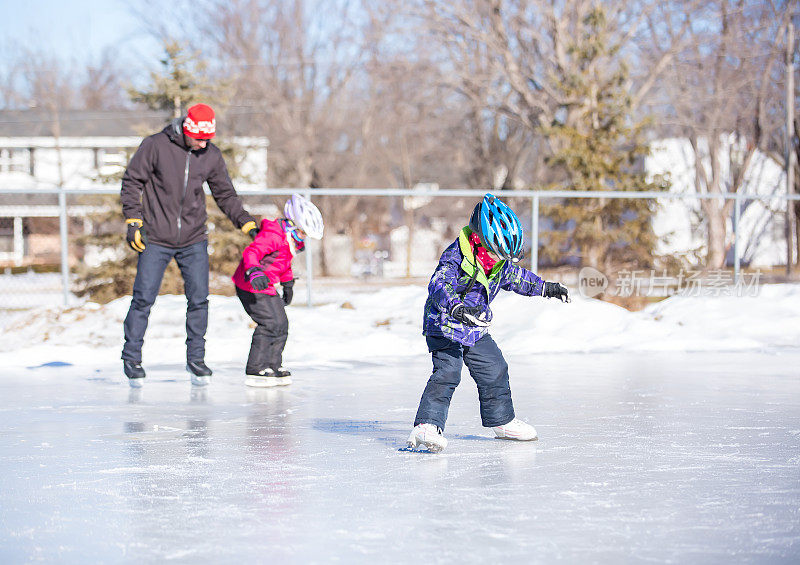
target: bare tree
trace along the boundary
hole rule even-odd
[[[117,108],[125,105],[125,91],[123,85],[125,71],[113,49],[105,49],[97,61],[82,63],[66,59],[56,53],[33,47],[15,43],[5,45],[2,53],[5,71],[0,74],[0,107],[11,109],[45,109],[52,113],[54,107],[60,111],[85,109],[94,110]]]
[[[587,71],[578,67],[580,60],[569,47],[596,3],[592,0],[564,0],[557,2],[542,0],[524,0],[513,2],[492,0],[441,2],[422,0],[418,9],[430,32],[451,47],[451,52],[472,53],[473,60],[483,59],[482,72],[476,76],[472,65],[466,64],[463,56],[454,61],[453,70],[458,79],[456,85],[464,85],[466,91],[472,90],[481,82],[492,89],[493,97],[489,108],[511,117],[532,131],[548,126],[566,109],[559,121],[571,125],[577,120],[585,100],[576,100],[560,86],[578,71]],[[661,6],[656,2],[629,2],[618,0],[604,3],[609,39],[616,49],[604,58],[598,58],[592,65],[614,65],[613,60],[626,51],[634,52],[638,49],[636,40],[647,21]],[[651,65],[638,67],[638,73],[628,87],[635,109],[652,89],[655,79],[674,55],[681,40],[681,32],[676,32],[670,37],[659,34],[661,45]]]
[[[97,61],[88,63],[80,78],[81,82],[78,86],[78,97],[83,108],[89,110],[102,110],[120,108],[126,106],[127,102],[124,85],[125,79],[124,72],[120,65],[117,51],[112,48],[106,48],[100,55]]]
[[[196,25],[203,39],[202,48],[220,63],[216,71],[234,85],[234,106],[229,113],[242,115],[239,127],[263,132],[271,141],[269,185],[303,188],[333,186],[351,179],[350,171],[355,167],[363,122],[359,107],[364,101],[353,93],[352,79],[361,72],[366,47],[357,16],[358,3],[344,2],[297,1],[213,0],[200,5]],[[331,232],[347,230],[350,217],[355,213],[357,201],[351,198],[335,208],[323,199],[319,202]],[[326,256],[323,249],[323,271],[327,269]]]
[[[330,136],[346,131],[345,114],[331,110],[341,107],[342,98],[347,95],[347,85],[357,69],[362,53],[354,26],[346,24],[352,15],[346,3],[337,6],[338,12],[310,2],[295,2],[239,0],[231,2],[214,1],[205,3],[198,15],[198,25],[204,38],[203,47],[215,55],[236,87],[235,101],[250,115],[251,123],[263,128],[275,142],[272,154],[272,183],[303,187],[319,186],[323,175],[316,157],[324,153],[317,149],[322,145],[328,152],[334,141]],[[329,21],[323,26],[323,18]]]
[[[62,115],[65,111],[73,108],[76,100],[76,90],[71,69],[61,60],[54,55],[40,50],[21,48],[18,55],[18,85],[17,98],[26,102],[28,108],[39,108],[45,111],[49,119],[49,129],[55,140],[57,160],[58,182],[60,186],[64,184],[63,163],[60,143]]]
[[[782,23],[769,6],[760,2],[720,0],[706,5],[703,9],[685,13],[685,17],[692,20],[691,40],[669,67],[661,86],[669,102],[667,119],[675,125],[678,132],[689,140],[694,154],[695,189],[698,193],[723,195],[737,192],[742,188],[747,171],[756,149],[765,147],[765,129],[769,127],[767,112],[768,99],[773,96],[771,75],[780,49],[772,42]],[[711,198],[702,200],[700,204],[706,228],[707,253],[706,266],[710,269],[718,269],[726,263],[727,227],[734,204],[733,200]]]

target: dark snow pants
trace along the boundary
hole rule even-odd
[[[203,360],[205,353],[205,336],[208,320],[209,264],[206,240],[188,246],[179,248],[169,248],[152,243],[148,243],[143,251],[139,254],[131,304],[124,323],[124,331],[125,341],[122,353],[122,359],[141,362],[144,337],[151,308],[157,297],[166,267],[174,257],[182,275],[187,302],[186,329],[187,361]]]
[[[423,393],[415,419],[414,424],[431,423],[444,430],[450,403],[453,394],[460,381],[463,362],[467,367],[478,388],[482,426],[489,427],[504,425],[514,419],[514,412],[509,382],[508,366],[499,348],[488,333],[473,346],[469,347],[442,337],[427,337],[427,343],[433,359],[433,372]]]
[[[251,346],[246,367],[246,374],[255,374],[266,368],[278,369],[282,364],[282,355],[288,336],[288,329],[289,325],[282,296],[248,292],[237,287],[237,295],[247,313],[257,325],[252,336]]]

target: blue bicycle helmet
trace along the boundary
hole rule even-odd
[[[523,229],[519,219],[510,207],[491,194],[487,193],[482,202],[475,206],[469,224],[470,229],[477,234],[483,247],[502,258],[517,263],[523,256]]]

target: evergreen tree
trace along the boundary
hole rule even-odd
[[[572,101],[561,109],[561,118],[542,132],[550,137],[554,152],[548,159],[549,165],[562,171],[565,182],[551,186],[562,190],[629,191],[661,190],[666,188],[664,179],[648,180],[643,170],[643,160],[650,150],[642,138],[648,120],[634,121],[628,88],[629,74],[618,48],[609,44],[605,15],[602,6],[596,5],[583,21],[583,31],[570,47],[570,54],[578,63],[576,73],[561,78],[560,85],[564,99]],[[652,200],[605,198],[590,199],[566,198],[557,204],[543,207],[543,213],[553,220],[556,229],[545,234],[550,244],[544,252],[556,261],[566,254],[579,256],[582,264],[604,269],[609,275],[612,268],[626,267],[631,268],[652,266],[656,238],[652,229],[651,221],[656,205]]]
[[[161,72],[150,72],[150,84],[148,90],[139,90],[133,87],[128,87],[128,94],[132,101],[142,103],[152,110],[171,110],[175,118],[182,116],[185,110],[195,102],[222,101],[225,86],[210,80],[206,74],[207,66],[197,53],[189,52],[185,44],[172,40],[166,40],[163,46],[166,55],[161,61]]]

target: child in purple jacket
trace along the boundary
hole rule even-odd
[[[423,445],[433,452],[441,451],[448,445],[443,433],[452,395],[460,380],[463,362],[478,386],[482,425],[493,429],[497,438],[528,441],[538,439],[534,427],[515,418],[509,382],[508,366],[500,350],[487,331],[493,315],[488,305],[501,289],[527,296],[556,297],[566,302],[570,301],[567,288],[559,283],[543,281],[540,277],[516,264],[522,256],[523,232],[519,219],[509,207],[489,193],[474,209],[468,227],[463,228],[458,239],[445,250],[429,283],[423,330],[433,360],[434,370],[423,393],[408,444],[413,449]]]

